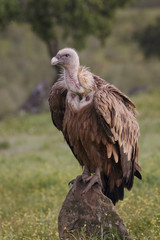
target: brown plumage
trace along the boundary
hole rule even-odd
[[[63,71],[58,82],[54,84],[51,90],[49,98],[49,103],[53,122],[58,129],[62,132],[73,153],[81,165],[86,169],[82,175],[82,180],[90,181],[92,186],[96,181],[91,181],[92,176],[89,177],[90,173],[100,172],[100,182],[102,186],[103,193],[111,199],[114,204],[120,199],[121,201],[124,196],[124,187],[130,190],[133,184],[134,175],[141,179],[140,168],[138,164],[138,147],[139,127],[134,113],[135,106],[128,97],[114,86],[108,83],[99,77],[93,74],[86,68],[79,65],[79,57],[74,49],[66,48],[59,51],[56,57],[52,58],[51,62],[52,66],[57,64],[63,67]],[[88,178],[85,177],[88,170]]]

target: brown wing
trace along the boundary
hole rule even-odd
[[[114,158],[115,163],[121,163],[122,170],[123,174],[124,184],[129,190],[132,187],[134,174],[141,179],[141,176],[139,172],[140,168],[138,165],[138,147],[139,127],[137,122],[135,116],[133,109],[135,106],[127,96],[126,96],[115,87],[109,84],[105,84],[100,90],[96,91],[94,98],[94,105],[97,112],[99,116],[105,132],[107,136],[110,140],[110,143],[107,143],[107,154],[108,158]]]
[[[52,120],[54,124],[58,129],[62,131],[63,127],[63,121],[65,109],[65,102],[67,91],[66,86],[64,81],[57,81],[52,87],[50,92],[49,97],[48,99],[51,113]]]

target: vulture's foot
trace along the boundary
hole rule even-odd
[[[69,182],[68,185],[72,184],[73,185],[72,188],[72,192],[74,193],[76,189],[76,182],[79,181],[83,181],[85,183],[89,181],[90,179],[90,177],[92,177],[88,168],[86,167],[85,167],[83,172],[82,175],[77,176],[77,177]]]
[[[91,175],[91,174],[88,168],[86,167],[85,167],[83,172],[82,175],[77,176],[77,177],[69,182],[68,185],[72,184],[73,185],[72,188],[72,192],[73,194],[76,190],[77,185],[77,181],[83,181],[84,183],[88,183],[88,184],[84,190],[83,190],[82,194],[84,194],[89,191],[94,184],[97,183],[99,184],[102,190],[103,190],[103,185],[101,179],[100,171],[99,168],[97,168],[95,174]]]
[[[102,184],[100,172],[99,168],[97,168],[95,174],[91,175],[91,174],[88,169],[88,168],[85,167],[84,171],[82,175],[82,179],[84,183],[85,182],[89,184],[87,186],[82,193],[84,194],[84,193],[88,192],[95,183],[98,183],[100,185],[101,189],[103,189],[103,185]]]
[[[83,172],[82,175],[82,180],[84,183],[88,182],[91,178],[92,177],[90,172],[88,168],[86,167],[85,167]]]
[[[78,181],[82,181],[82,175],[77,176],[75,179],[74,179],[69,182],[68,185],[72,184],[73,185],[72,188],[72,193],[74,193],[76,189],[76,185],[77,187],[76,182]]]

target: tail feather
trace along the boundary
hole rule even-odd
[[[136,170],[134,174],[138,179],[142,180],[142,176],[138,170]]]
[[[141,169],[137,162],[132,161],[132,163],[129,176],[124,176],[122,172],[118,167],[117,169],[117,165],[114,165],[114,166],[111,170],[109,175],[108,176],[104,173],[105,172],[101,173],[101,177],[103,185],[103,191],[104,195],[105,195],[112,200],[113,204],[115,205],[118,200],[123,200],[124,196],[124,188],[127,188],[129,191],[132,188],[134,180],[134,176],[135,176],[141,180],[142,178],[141,174],[140,173]]]
[[[102,177],[102,181],[104,186],[103,194],[112,200],[113,204],[115,205],[118,200],[123,200],[124,196],[124,185],[123,180],[119,187],[118,187],[115,185],[112,192],[110,192],[109,181],[108,177],[106,177],[108,176],[104,174]]]
[[[119,201],[117,200],[123,200],[124,196],[124,188],[127,188],[129,190],[131,189],[133,185],[134,177],[135,176],[141,180],[142,178],[142,177],[138,170],[134,171],[136,172],[132,171],[132,173],[129,179],[128,180],[127,182],[125,177],[124,179],[123,177],[122,183],[117,187],[115,183],[113,190],[111,192],[110,189],[109,179],[105,173],[102,177],[102,181],[104,186],[104,190],[103,191],[104,195],[111,199],[114,205]]]
[[[142,180],[142,175],[141,177],[140,171],[142,171],[141,167],[138,165],[139,164],[135,162],[134,165],[135,170],[134,175],[141,180]]]
[[[119,201],[117,200],[123,200],[124,196],[124,185],[122,184],[118,187],[115,186],[114,190],[112,192],[108,191],[107,191],[104,193],[107,197],[111,199],[114,205]]]

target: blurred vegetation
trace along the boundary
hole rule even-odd
[[[1,33],[0,38],[0,44],[1,48],[0,55],[0,110],[0,117],[8,113],[13,112],[19,108],[24,102],[33,88],[39,81],[44,80],[51,80],[52,76],[52,70],[50,66],[50,62],[47,51],[46,47],[31,30],[29,25],[25,24],[23,25],[19,25],[12,23],[5,31]]]
[[[132,0],[130,6],[134,7],[143,8],[149,8],[156,7],[160,7],[160,0]]]
[[[146,58],[152,57],[154,56],[159,58],[160,60],[160,14],[159,17],[157,17],[155,22],[152,24],[150,24],[146,27],[145,27],[143,31],[139,31],[137,30],[134,35],[135,39],[139,42],[139,44],[143,51]]]
[[[133,38],[137,41],[144,54],[144,55],[146,58],[157,57],[160,59],[160,15],[159,13],[158,17],[154,18],[153,21],[149,22],[147,26],[144,26],[144,28],[137,26],[137,28],[133,34]],[[160,0],[155,0],[149,1],[151,0],[137,0],[132,2],[131,2],[130,6],[134,7],[143,8],[155,8],[160,7]]]
[[[0,30],[6,29],[4,28],[13,20],[22,20],[23,10],[22,12],[21,4],[23,0],[0,0]]]
[[[144,90],[153,87],[160,87],[160,75],[159,60],[155,58],[153,59],[145,60],[142,51],[133,37],[134,32],[138,29],[140,30],[145,28],[149,24],[153,23],[159,14],[160,8],[144,9],[134,9],[131,8],[123,10],[119,10],[116,15],[113,26],[111,35],[107,38],[105,46],[101,46],[99,41],[95,36],[90,36],[86,42],[86,48],[82,51],[80,53],[81,64],[90,67],[91,71],[117,86],[126,93],[131,92],[135,86]],[[32,90],[40,81],[45,80],[50,84],[51,84],[56,73],[52,69],[50,65],[50,59],[46,45],[32,32],[30,25],[26,24],[20,24],[12,23],[0,34],[0,44],[1,48],[0,55],[0,115],[1,117],[7,113],[13,112],[19,108],[25,101]],[[66,47],[66,41],[60,41],[60,48]],[[47,99],[44,104],[48,107]],[[68,43],[68,46],[73,46]]]
[[[116,9],[125,5],[125,3],[132,1],[130,0],[108,0],[107,3],[103,0],[72,0],[68,1],[64,0],[59,1],[55,0],[0,0],[0,30],[5,30],[9,23],[13,22],[17,22],[22,25],[22,29],[25,23],[29,24],[32,30],[45,44],[47,49],[50,56],[51,57],[55,56],[60,47],[60,43],[65,41],[65,45],[69,45],[73,47],[80,48],[84,47],[88,36],[93,35],[97,37],[102,43],[110,33],[112,20]],[[10,108],[14,110],[17,105],[13,103],[18,99],[16,95],[14,102],[10,101],[9,97],[7,92],[3,90],[3,96],[7,99],[10,104]],[[31,109],[36,108],[38,112],[40,107],[42,106],[32,106],[32,103],[30,103]],[[59,69],[56,65],[54,68],[57,74],[59,73]],[[56,82],[56,77],[54,77],[52,82]],[[39,78],[39,82],[43,81]],[[20,46],[15,46],[17,52],[17,47]],[[47,95],[48,91],[44,94]],[[19,87],[17,85],[17,90]],[[33,102],[37,102],[38,105],[37,100]],[[5,106],[2,107],[5,109]]]
[[[73,0],[67,1],[63,0],[59,1],[55,0],[38,0],[40,1],[32,0],[1,0],[0,5],[0,27],[3,28],[12,20],[22,22],[26,22],[30,24],[34,32],[44,41],[48,48],[49,52],[52,56],[58,51],[59,47],[59,41],[63,38],[69,38],[73,45],[77,47],[83,47],[85,44],[86,37],[92,34],[98,37],[102,41],[107,37],[110,32],[110,26],[115,10],[119,7],[123,7],[126,3],[131,1],[129,0],[109,0],[106,2],[103,0],[85,0],[77,1]],[[60,34],[60,29],[61,31],[61,37]]]
[[[38,239],[42,240],[49,239],[58,240],[57,221],[58,214],[64,199],[69,189],[68,182],[82,172],[82,170],[64,140],[60,132],[53,127],[49,113],[44,114],[9,117],[0,122],[0,206],[0,238],[5,240],[12,239],[17,240]],[[159,134],[160,130],[160,103],[159,98],[160,94],[160,90],[155,90],[147,93],[138,95],[132,99],[135,103],[139,112],[138,119],[141,131],[140,144],[140,164],[143,170],[142,172],[143,180],[141,181],[135,178],[133,189],[129,193],[126,189],[124,201],[119,201],[116,208],[120,215],[123,219],[127,228],[134,239],[149,240],[156,240],[160,239],[160,206],[159,202],[160,196],[160,170],[159,166],[160,152],[160,138]]]

